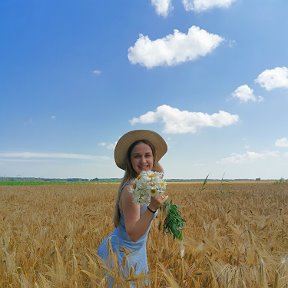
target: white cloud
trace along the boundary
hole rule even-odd
[[[186,11],[190,11],[201,12],[214,8],[226,8],[230,7],[233,2],[235,2],[235,0],[182,0],[182,2]]]
[[[114,150],[115,146],[116,146],[116,142],[114,143],[101,142],[97,145],[104,147],[109,150]]]
[[[22,160],[41,159],[62,159],[83,160],[91,160],[95,161],[97,160],[106,158],[107,157],[98,156],[87,154],[66,153],[49,153],[29,152],[0,152],[0,159]]]
[[[93,70],[92,73],[98,76],[103,73],[102,72],[101,70],[100,70]]]
[[[239,86],[232,94],[233,97],[239,99],[240,101],[245,103],[249,101],[256,102],[256,101],[260,102],[264,99],[260,96],[255,96],[253,90],[248,85],[244,84],[244,85]]]
[[[0,154],[0,176],[7,177],[11,176],[32,177],[57,178],[71,178],[75,177],[88,178],[92,179],[96,177],[100,178],[113,177],[122,177],[117,168],[113,160],[111,157],[86,154],[62,153],[57,153],[21,152],[22,151],[14,152],[2,152]]]
[[[239,120],[239,115],[233,115],[227,112],[223,111],[209,115],[209,114],[200,112],[196,112],[182,111],[176,108],[171,107],[167,105],[164,105],[157,107],[156,111],[150,111],[145,114],[130,120],[131,126],[138,123],[143,124],[148,124],[153,123],[160,122],[164,123],[164,132],[173,134],[196,133],[200,128],[205,127],[222,127],[231,125],[235,123]]]
[[[223,40],[219,35],[208,33],[208,32],[196,26],[191,26],[186,34],[174,29],[174,34],[167,35],[166,37],[152,41],[148,36],[140,35],[134,46],[128,49],[128,59],[133,64],[139,64],[148,68],[152,68],[158,66],[170,66],[189,61],[195,60],[212,52]]]
[[[279,155],[277,151],[272,151],[264,152],[260,153],[251,151],[248,151],[242,154],[234,153],[231,154],[231,155],[220,160],[219,163],[223,164],[230,163],[241,163],[254,162],[254,161],[267,159],[272,157],[276,157]]]
[[[255,81],[257,83],[262,87],[269,91],[276,88],[288,88],[288,68],[286,67],[277,67],[273,69],[268,69],[264,71],[259,75]]]
[[[172,4],[172,0],[151,0],[152,5],[153,5],[156,10],[156,13],[161,16],[166,17],[173,8]]]
[[[283,138],[277,139],[275,142],[275,146],[278,147],[288,147],[288,138],[284,137]]]
[[[237,42],[234,40],[228,40],[228,47],[231,48],[235,48],[233,47],[237,46]]]

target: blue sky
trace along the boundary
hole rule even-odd
[[[209,178],[254,178],[271,179],[288,178],[288,54],[287,19],[288,1],[284,0],[175,0],[109,1],[1,0],[0,5],[0,124],[0,176],[56,177],[60,178],[73,177],[91,178],[122,177],[124,172],[114,165],[113,150],[115,143],[123,133],[133,129],[151,129],[160,133],[167,141],[169,150],[162,160],[166,178],[205,178],[209,173]]]

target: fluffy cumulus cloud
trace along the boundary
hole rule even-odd
[[[207,127],[218,127],[218,128],[231,125],[236,123],[239,119],[239,115],[234,115],[224,111],[219,111],[218,113],[210,114],[199,112],[182,111],[176,108],[166,105],[161,105],[154,111],[150,111],[138,117],[134,118],[130,121],[131,125],[138,124],[149,124],[159,122],[164,123],[164,132],[173,134],[196,133],[200,128]]]
[[[275,151],[261,152],[262,153],[250,151],[246,151],[245,153],[241,154],[236,153],[232,153],[231,155],[220,160],[219,163],[223,164],[234,163],[238,164],[241,163],[246,163],[253,162],[259,160],[264,160],[273,157],[273,158],[279,156],[279,153]]]
[[[250,101],[255,102],[261,102],[263,99],[263,97],[259,96],[255,96],[253,90],[248,85],[244,84],[244,85],[239,86],[232,94],[233,97],[238,99],[241,102],[245,103]]]
[[[189,61],[198,59],[199,57],[204,56],[212,52],[224,39],[218,35],[210,33],[196,26],[191,26],[186,34],[176,30],[171,34],[167,35],[166,37],[154,40],[150,40],[148,36],[140,35],[134,46],[128,49],[128,59],[133,64],[139,64],[148,68],[152,68],[158,66],[170,66]]]
[[[151,2],[155,9],[157,14],[164,17],[168,16],[169,12],[173,9],[172,2],[172,0],[151,0]]]
[[[182,0],[182,2],[186,11],[190,11],[201,12],[214,8],[226,8],[230,7],[233,2],[235,2],[235,0]]]
[[[288,88],[288,68],[286,67],[277,67],[273,69],[268,69],[264,71],[256,78],[255,82],[259,84],[262,87],[269,91],[274,89],[277,88]]]
[[[288,147],[288,138],[284,137],[282,138],[280,138],[275,141],[275,146],[278,147]]]

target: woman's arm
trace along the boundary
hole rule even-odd
[[[137,241],[141,236],[145,234],[153,218],[153,214],[148,209],[140,216],[140,205],[133,202],[133,194],[129,191],[130,187],[126,186],[123,190],[121,196],[120,203],[124,216],[124,220],[126,231],[132,241]],[[152,210],[157,210],[166,200],[168,196],[164,197],[158,196],[156,197],[152,197],[149,206]]]

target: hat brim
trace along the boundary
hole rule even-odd
[[[158,162],[163,156],[167,151],[167,145],[164,139],[157,133],[153,131],[149,130],[132,130],[134,131],[130,131],[122,136],[117,143],[114,152],[114,158],[116,165],[120,168],[124,170],[126,169],[126,165],[125,161],[127,153],[129,148],[135,141],[142,140],[147,140],[152,143],[155,148],[156,156],[155,163],[159,163]]]

